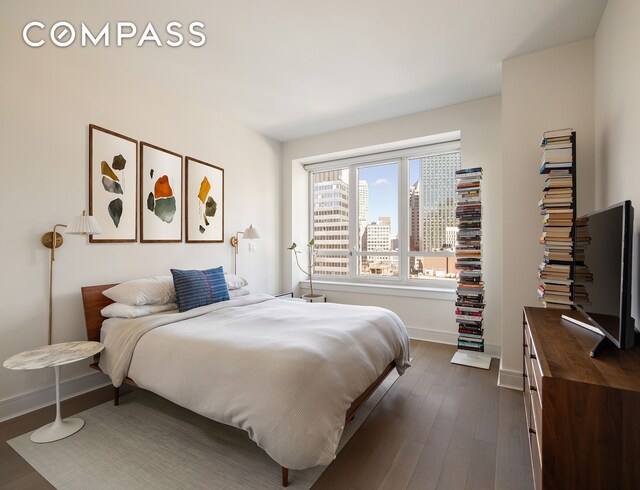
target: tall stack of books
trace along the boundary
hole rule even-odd
[[[585,283],[593,281],[593,275],[589,268],[585,263],[585,249],[591,242],[588,225],[588,218],[579,218],[576,223],[576,263],[574,266],[574,304],[580,306],[585,307],[591,305]]]
[[[455,315],[459,333],[458,342],[458,349],[484,352],[483,326],[484,296],[484,284],[482,276],[482,256],[481,243],[482,231],[481,227],[482,215],[480,184],[482,177],[482,167],[473,168],[456,171],[457,186],[456,190],[457,196],[456,218],[458,227],[456,243],[456,267],[459,272],[457,288],[456,315]]]
[[[574,260],[584,260],[584,251],[575,247],[585,223],[577,223],[576,215],[575,142],[575,132],[571,129],[544,132],[541,143],[542,155],[540,173],[547,176],[542,198],[538,203],[543,217],[543,232],[539,242],[544,246],[544,258],[538,269],[538,276],[540,283],[538,290],[538,297],[545,307],[565,309],[570,309],[574,301],[576,291],[574,285]]]

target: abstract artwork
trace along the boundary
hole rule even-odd
[[[103,234],[90,236],[90,242],[137,242],[137,171],[138,165],[137,144],[136,140],[109,130],[90,124],[89,129],[89,211],[97,220],[103,230]]]
[[[194,242],[220,243],[224,241],[224,169],[190,157],[186,157],[185,169],[186,173],[185,207],[186,223],[186,242]]]
[[[142,141],[140,147],[140,169],[141,175],[140,198],[141,242],[182,242],[182,155],[170,151]]]

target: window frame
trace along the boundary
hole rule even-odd
[[[320,274],[314,272],[314,282],[334,282],[358,284],[364,285],[369,284],[451,290],[456,285],[456,279],[409,278],[409,258],[413,256],[426,257],[455,257],[455,252],[431,252],[409,251],[410,220],[409,213],[409,160],[462,151],[460,138],[454,140],[409,148],[399,149],[387,152],[362,154],[357,156],[321,162],[310,163],[303,166],[308,175],[309,208],[308,213],[308,236],[314,237],[314,192],[313,173],[325,171],[348,169],[349,181],[349,215],[348,224],[349,248],[345,250],[323,250],[320,255],[349,256],[349,272],[344,275]],[[389,163],[398,163],[398,251],[386,252],[358,251],[358,194],[357,177],[359,168],[381,165]],[[386,276],[364,275],[358,273],[358,257],[369,255],[385,255],[398,257],[398,276]]]

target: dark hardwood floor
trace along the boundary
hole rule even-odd
[[[494,359],[490,370],[486,371],[449,364],[455,348],[451,346],[419,341],[411,341],[413,366],[396,382],[334,461],[315,484],[312,489],[341,489],[368,490],[373,489],[502,490],[533,489],[522,393],[496,387],[498,362]],[[0,445],[0,489],[48,489],[53,488],[3,441]],[[0,440],[5,441],[43,425],[55,418],[52,406],[0,423]],[[63,416],[69,416],[111,399],[111,387],[97,390],[63,402]]]

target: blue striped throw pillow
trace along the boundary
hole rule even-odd
[[[207,270],[183,270],[171,269],[179,309],[180,313],[191,309],[223,301],[229,300],[229,294],[222,266]]]

